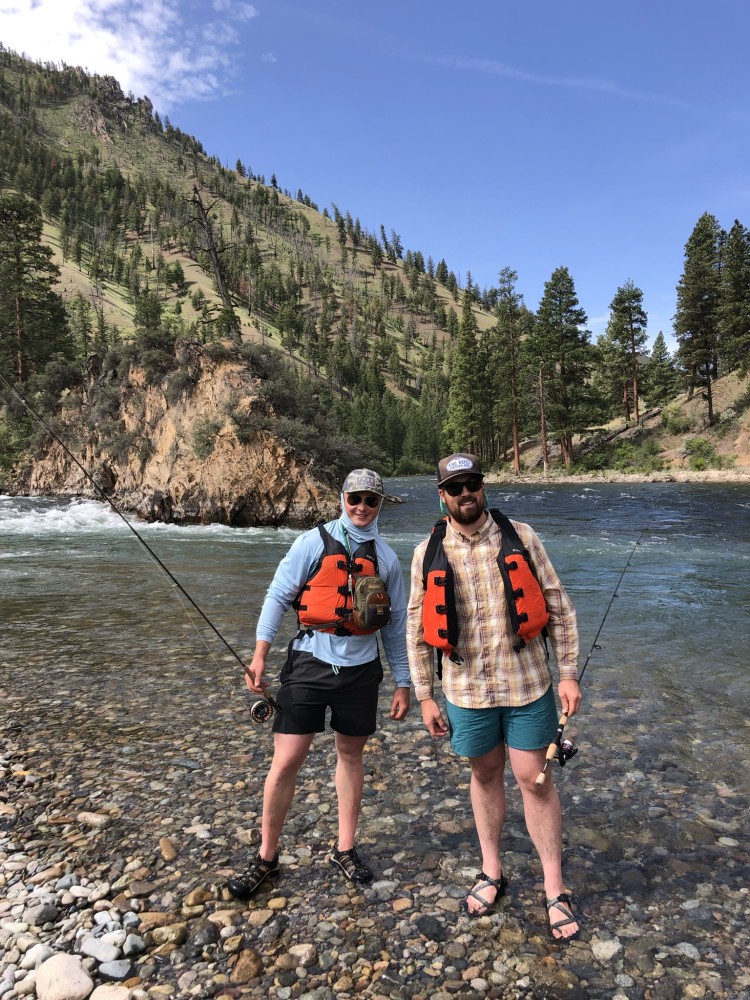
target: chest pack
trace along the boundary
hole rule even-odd
[[[489,512],[501,531],[501,546],[497,556],[498,569],[502,580],[513,633],[517,637],[512,648],[518,653],[531,640],[546,632],[549,614],[544,596],[535,574],[529,553],[509,519],[499,511],[494,509]],[[426,642],[455,662],[459,663],[463,660],[456,652],[459,633],[455,596],[455,574],[445,554],[444,543],[448,520],[442,519],[434,525],[425,553],[423,563],[423,584],[425,592],[422,611],[423,636]]]
[[[391,602],[383,579],[378,574],[375,540],[369,540],[358,547],[352,554],[322,526],[318,525],[324,548],[323,554],[311,571],[305,584],[293,604],[298,616],[299,627],[303,631],[317,630],[341,636],[371,634],[389,623],[391,619]]]

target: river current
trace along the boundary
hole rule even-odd
[[[588,660],[584,686],[604,699],[610,686],[629,690],[651,710],[689,703],[710,724],[743,725],[748,701],[748,596],[750,592],[750,484],[578,484],[489,486],[489,503],[536,528],[577,608],[581,638],[581,667]],[[239,665],[146,552],[129,528],[106,504],[88,500],[0,497],[0,664],[54,663],[57,670],[69,671],[117,704],[132,683],[154,687],[154,709],[159,713],[174,679],[225,686],[230,698],[242,687]],[[134,526],[231,645],[243,656],[249,654],[261,601],[277,563],[298,533],[290,529],[168,526],[133,522]],[[379,526],[402,560],[407,586],[412,550],[438,516],[433,480],[418,477],[389,480],[386,487],[405,502],[384,507]],[[277,665],[295,625],[289,614],[273,654]]]

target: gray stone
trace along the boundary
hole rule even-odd
[[[131,973],[132,966],[131,961],[124,959],[114,961],[104,962],[98,967],[98,974],[104,979],[121,981],[128,979]]]

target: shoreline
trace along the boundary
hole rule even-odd
[[[564,808],[565,876],[585,925],[580,939],[565,947],[550,941],[543,912],[541,871],[522,822],[519,791],[511,779],[502,854],[510,891],[492,915],[471,920],[462,910],[480,858],[470,807],[466,764],[425,733],[417,708],[400,725],[389,720],[390,685],[382,687],[378,727],[365,752],[365,791],[358,846],[377,874],[367,887],[348,884],[327,861],[337,830],[331,779],[335,763],[330,732],[318,738],[303,769],[283,837],[280,875],[247,904],[230,899],[224,882],[257,849],[263,781],[270,754],[271,732],[248,722],[244,699],[211,687],[196,705],[194,683],[175,683],[165,704],[148,685],[128,678],[127,697],[77,665],[34,655],[22,664],[1,663],[0,691],[10,712],[0,731],[0,888],[0,998],[49,1000],[47,960],[85,978],[82,992],[54,995],[65,1000],[125,1000],[207,997],[256,1000],[408,1000],[679,1000],[705,997],[750,1000],[750,856],[742,834],[748,807],[748,791],[734,780],[748,754],[726,738],[736,718],[731,710],[714,733],[700,726],[701,740],[684,741],[684,719],[697,710],[687,691],[665,718],[660,699],[622,690],[618,667],[600,667],[596,687],[588,688],[586,712],[574,721],[583,752],[554,777]],[[51,706],[47,689],[65,694]]]
[[[560,471],[532,473],[524,472],[517,476],[511,473],[486,473],[485,480],[490,484],[511,484],[518,483],[538,485],[556,485],[568,483],[636,483],[750,483],[750,468],[710,470],[699,471],[679,469],[647,473],[632,473],[609,471],[590,473],[567,474]]]

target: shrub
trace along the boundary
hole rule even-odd
[[[690,469],[697,471],[704,471],[708,469],[720,469],[729,467],[734,464],[734,458],[720,455],[716,453],[714,445],[706,438],[697,437],[686,440],[684,447],[684,452],[689,461]]]
[[[195,385],[195,380],[188,371],[184,369],[180,369],[169,376],[164,391],[165,397],[167,402],[170,406],[179,402],[183,394],[189,394]]]
[[[211,420],[207,418],[203,418],[196,425],[193,431],[192,438],[192,446],[197,457],[204,461],[209,458],[214,449],[215,445],[216,436],[222,425],[220,421]]]
[[[677,407],[666,407],[662,413],[662,424],[669,434],[677,435],[687,433],[693,429],[693,420],[689,415]]]

